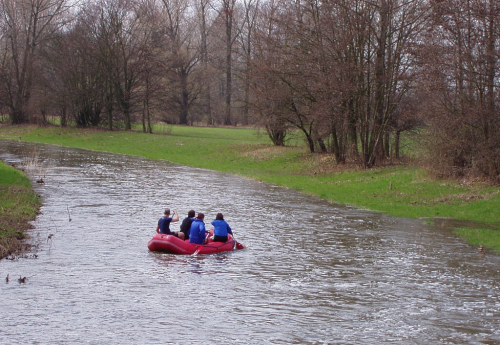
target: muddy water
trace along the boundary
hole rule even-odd
[[[31,165],[30,176],[35,180],[42,177],[46,183],[33,185],[44,200],[43,212],[34,223],[33,241],[39,245],[38,258],[32,257],[0,261],[0,343],[5,344],[389,344],[500,344],[500,257],[489,252],[483,256],[470,246],[457,239],[447,229],[426,225],[422,220],[406,220],[334,205],[293,191],[225,174],[140,158],[11,141],[0,141],[0,158],[13,163]],[[222,211],[245,250],[203,257],[179,256],[148,252],[147,244],[165,207],[175,208],[184,216],[190,208],[206,213],[208,222]],[[26,284],[16,282],[20,275],[28,277]],[[3,280],[8,273],[12,279],[8,284]],[[36,156],[37,164],[29,164]]]

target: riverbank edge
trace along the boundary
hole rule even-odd
[[[429,223],[433,223],[434,218],[447,218],[446,214],[459,215],[454,205],[451,214],[449,204],[447,214],[442,206],[448,203],[446,194],[437,200],[421,200],[422,202],[407,204],[408,209],[381,209],[378,204],[372,203],[390,194],[397,197],[395,203],[386,203],[391,207],[398,207],[400,190],[386,180],[376,189],[371,189],[374,176],[363,176],[363,179],[370,181],[370,189],[362,192],[371,200],[361,199],[361,203],[342,202],[337,199],[339,190],[334,193],[324,193],[325,190],[315,191],[309,186],[324,188],[329,187],[317,179],[316,172],[312,173],[305,168],[297,172],[297,165],[288,170],[288,165],[294,164],[288,155],[277,164],[284,170],[280,177],[286,178],[276,180],[277,173],[262,169],[268,166],[255,166],[251,160],[244,161],[252,165],[251,169],[242,169],[234,163],[243,156],[252,156],[254,152],[272,150],[273,156],[279,156],[284,151],[297,150],[292,147],[283,148],[277,153],[273,150],[278,149],[267,143],[263,144],[262,140],[258,143],[252,139],[250,143],[238,137],[237,142],[253,151],[240,152],[233,144],[229,145],[218,137],[221,142],[206,142],[206,131],[228,130],[221,128],[176,127],[173,134],[166,135],[158,134],[154,135],[141,133],[140,131],[107,131],[103,129],[83,129],[54,127],[20,126],[2,126],[12,129],[5,131],[11,139],[32,142],[36,142],[122,154],[139,156],[149,159],[157,159],[190,166],[235,174],[244,177],[297,190],[332,202],[360,209],[371,210],[398,217],[418,219],[427,218]],[[454,233],[470,244],[480,243],[500,253],[500,242],[491,237],[491,228],[500,229],[500,223],[497,212],[491,212],[492,204],[489,204],[487,213],[483,213],[484,204],[479,204],[472,198],[459,196],[461,205],[470,208],[469,213],[475,220],[463,215],[448,219],[472,220],[469,234],[458,231]],[[392,180],[400,176],[411,174],[419,169],[408,167],[394,171],[394,167],[374,169],[376,176],[389,172]],[[168,148],[168,155],[162,154],[158,156],[145,149],[150,142],[157,146],[160,145]],[[192,151],[189,141],[198,141],[202,142],[201,152]],[[494,210],[499,202],[499,189],[495,187],[488,198],[493,194]],[[357,184],[358,176],[351,180],[335,183],[336,185]],[[458,184],[460,182],[440,181],[438,186]],[[264,160],[269,160],[271,165],[278,159],[274,157],[265,157]],[[426,207],[429,201],[439,206],[435,209]],[[349,194],[354,191],[349,187],[340,191]],[[418,176],[417,180],[429,181],[427,177]],[[252,160],[262,160],[262,157],[253,157]],[[137,137],[140,143],[134,141],[131,137]],[[326,156],[314,155],[315,159]],[[223,160],[214,164],[209,161]],[[484,187],[479,187],[479,192],[484,191]],[[187,151],[191,157],[186,159]],[[10,138],[1,135],[5,140]],[[402,180],[398,183],[408,183]],[[150,139],[153,135],[157,139]],[[198,161],[201,157],[203,162]],[[440,199],[445,200],[442,204]]]
[[[0,160],[0,171],[2,175],[2,181],[7,181],[9,182],[0,184],[0,200],[2,204],[2,209],[0,215],[0,260],[9,257],[13,258],[31,249],[31,245],[26,240],[30,238],[28,231],[33,228],[31,222],[35,220],[40,211],[42,204],[40,196],[36,194],[31,185],[31,181],[27,175],[22,171]]]

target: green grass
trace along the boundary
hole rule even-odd
[[[30,181],[25,174],[18,170],[0,161],[0,186],[11,185],[21,186],[27,188],[31,185]]]
[[[498,188],[483,186],[479,188],[468,187],[449,181],[436,181],[428,177],[427,173],[422,169],[404,166],[393,168],[375,169],[368,171],[349,171],[332,175],[328,174],[293,182],[293,187],[323,198],[342,203],[379,211],[396,216],[412,218],[429,217],[445,217],[463,219],[485,222],[498,222],[500,219],[497,211],[500,205],[500,194]]]
[[[133,155],[237,174],[258,180],[287,187],[341,204],[383,212],[390,215],[410,218],[431,217],[442,217],[490,223],[499,228],[500,222],[500,188],[486,185],[465,185],[453,180],[435,180],[421,168],[405,165],[367,170],[335,166],[332,155],[310,154],[305,146],[285,147],[274,147],[264,131],[236,128],[214,128],[164,125],[154,128],[154,132],[165,133],[169,135],[147,134],[136,131],[110,131],[52,127],[10,126],[0,127],[0,138],[46,143]]]
[[[458,228],[454,230],[455,235],[456,234],[467,242],[476,246],[482,245],[486,248],[490,248],[497,252],[500,252],[500,231],[491,229],[479,228],[473,228],[475,229],[467,228]]]
[[[39,197],[33,192],[29,178],[20,171],[0,161],[0,258],[21,250],[23,247],[21,240],[26,237],[25,231],[31,227],[29,221],[34,220],[38,212],[40,205]]]

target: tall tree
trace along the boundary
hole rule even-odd
[[[434,134],[430,138],[432,154],[439,158],[439,164],[434,164],[434,168],[439,174],[461,176],[471,173],[480,173],[496,181],[500,180],[500,128],[498,117],[499,87],[498,79],[500,72],[498,43],[500,39],[500,6],[497,1],[462,0],[433,3],[433,23],[431,32],[422,46],[426,48],[422,56],[423,66],[422,70],[426,78],[428,100],[433,104],[433,111],[429,113],[428,120],[431,125],[429,133]]]
[[[200,53],[203,48],[200,48],[200,42],[196,36],[198,32],[194,18],[188,3],[180,0],[162,0],[162,13],[164,34],[165,62],[165,69],[169,83],[167,90],[169,94],[167,96],[171,106],[178,111],[178,122],[181,124],[188,124],[190,108],[200,92],[200,84],[193,81],[193,75],[198,72],[197,67],[200,60]]]
[[[142,125],[144,133],[153,133],[153,128],[152,123],[161,108],[162,92],[164,87],[163,82],[163,60],[164,56],[163,51],[162,18],[158,9],[158,3],[154,0],[141,0],[137,10],[141,19],[141,35],[143,43],[140,49],[140,62],[141,60],[139,80],[140,85],[139,92],[139,98],[142,99]]]
[[[257,25],[257,19],[259,12],[260,0],[244,0],[244,10],[243,31],[240,42],[244,61],[243,72],[242,70],[241,76],[243,87],[243,112],[242,125],[249,125],[250,87],[250,78],[253,53],[253,46],[255,26]]]
[[[137,109],[141,101],[136,97],[138,90],[142,63],[141,56],[143,40],[141,26],[141,14],[136,11],[137,3],[133,0],[105,1],[103,7],[107,9],[102,18],[107,21],[110,30],[112,34],[109,41],[105,42],[111,54],[111,58],[108,62],[112,64],[113,68],[113,76],[112,80],[117,104],[123,114],[124,124],[124,129],[131,130],[131,116]]]
[[[239,34],[239,30],[235,20],[236,0],[221,0],[221,8],[219,12],[219,17],[223,20],[225,32],[224,40],[225,46],[225,63],[224,67],[225,71],[225,85],[224,94],[225,98],[224,117],[223,123],[230,126],[233,122],[231,113],[232,113],[233,80],[233,49],[234,43]]]
[[[61,116],[61,124],[65,123],[70,116],[78,126],[99,126],[106,92],[106,74],[98,57],[99,49],[91,33],[88,29],[89,11],[84,12],[79,12],[78,20],[67,30],[60,32],[57,38],[52,40],[51,44],[44,49],[44,70],[49,70],[50,76],[46,76],[47,86],[51,92],[50,97]]]
[[[29,108],[35,81],[37,77],[37,65],[39,61],[39,54],[40,46],[46,42],[67,20],[64,15],[69,8],[65,0],[0,0],[0,7],[1,11],[0,26],[2,41],[1,76],[0,86],[5,97],[4,102],[9,110],[10,119],[12,123],[23,123],[29,121],[30,115]]]
[[[214,121],[212,114],[212,104],[211,87],[213,76],[210,66],[209,37],[213,22],[210,18],[210,10],[212,6],[212,0],[199,0],[196,2],[196,6],[198,17],[198,21],[200,37],[200,50],[201,72],[200,80],[201,80],[200,108],[202,113],[206,114],[208,124],[212,125]]]

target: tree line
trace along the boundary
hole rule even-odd
[[[426,135],[424,143],[430,152],[429,166],[441,176],[462,176],[473,173],[500,182],[500,119],[499,112],[500,3],[495,0],[125,0],[0,0],[0,107],[13,123],[45,123],[49,116],[59,118],[61,125],[75,124],[82,127],[131,128],[132,123],[141,122],[144,132],[152,133],[152,123],[159,121],[181,124],[234,125],[256,125],[264,127],[275,145],[285,145],[291,131],[301,132],[311,152],[331,153],[338,164],[354,161],[365,167],[380,165],[390,157],[399,158],[402,132],[418,130]]]

